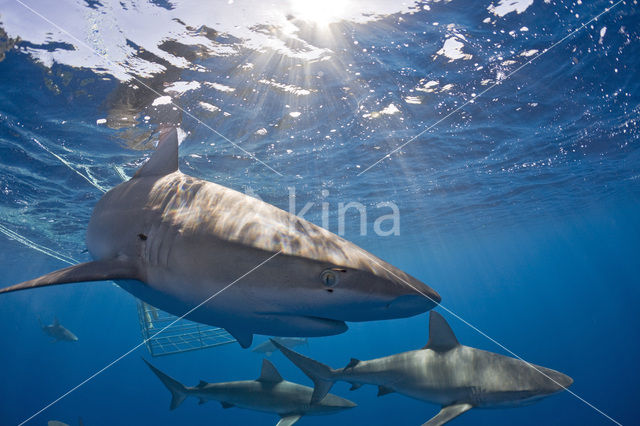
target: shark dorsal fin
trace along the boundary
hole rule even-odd
[[[283,381],[283,379],[277,370],[271,362],[265,359],[263,359],[262,371],[260,377],[256,380],[265,383],[277,383]]]
[[[59,321],[57,317],[54,317],[53,324],[51,324],[55,327],[59,326],[60,325]]]
[[[360,360],[359,360],[355,358],[351,358],[350,362],[343,368],[346,370],[354,367],[360,363]]]
[[[202,388],[208,385],[209,384],[205,381],[201,380],[200,381],[196,387],[198,388]]]
[[[178,170],[178,148],[179,144],[177,130],[172,128],[160,136],[157,148],[151,157],[135,174],[133,178],[152,176],[163,176],[174,172]]]
[[[429,332],[429,339],[427,344],[423,349],[431,349],[440,352],[445,352],[459,345],[458,340],[445,319],[438,313],[434,311],[430,311]]]

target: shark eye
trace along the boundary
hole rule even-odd
[[[321,280],[325,286],[330,287],[334,287],[338,282],[338,275],[334,270],[328,269],[322,272],[320,276]]]

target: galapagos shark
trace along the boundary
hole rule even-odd
[[[291,348],[302,345],[308,345],[308,342],[306,338],[290,337],[274,337],[273,339],[282,345]],[[252,352],[263,354],[270,356],[278,350],[269,339],[252,348]]]
[[[156,151],[131,179],[108,191],[96,204],[87,229],[86,244],[93,261],[72,266],[2,289],[0,293],[68,283],[110,280],[145,302],[172,314],[194,321],[224,328],[245,348],[251,345],[253,334],[277,336],[308,337],[333,335],[347,331],[346,322],[368,321],[409,317],[430,310],[440,302],[440,295],[425,284],[331,232],[265,202],[220,185],[183,174],[178,168],[178,133],[173,127],[161,136]]]
[[[62,341],[71,341],[73,342],[78,341],[78,337],[76,335],[60,324],[57,318],[54,318],[53,323],[49,325],[45,325],[38,319],[40,323],[41,328],[44,332],[46,334],[53,338],[53,342]]]
[[[149,367],[169,390],[172,395],[170,410],[176,409],[189,395],[198,398],[201,405],[209,400],[215,400],[220,402],[223,408],[238,407],[265,412],[276,413],[282,417],[276,426],[289,426],[294,424],[304,415],[321,415],[334,413],[357,406],[352,401],[330,394],[326,395],[320,403],[310,403],[313,390],[309,387],[290,382],[283,379],[272,363],[264,358],[260,377],[255,380],[220,383],[209,383],[202,381],[195,387],[187,387],[164,373],[143,359]]]
[[[570,377],[557,371],[498,354],[460,345],[445,319],[435,311],[430,311],[429,338],[427,345],[421,349],[366,361],[352,359],[343,369],[335,369],[299,354],[281,345],[276,341],[271,341],[280,351],[314,381],[313,402],[321,401],[336,380],[351,382],[353,391],[364,384],[378,385],[378,396],[396,392],[420,400],[440,405],[442,410],[422,426],[436,426],[444,424],[472,408],[488,408],[513,407],[530,404],[542,398],[568,388],[574,382]]]

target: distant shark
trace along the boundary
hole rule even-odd
[[[291,337],[275,337],[273,339],[282,345],[291,348],[302,345],[307,345],[308,343],[307,338]],[[266,340],[253,348],[252,351],[253,352],[264,354],[270,356],[279,349],[269,340]]]
[[[407,317],[419,314],[435,307],[442,300],[436,292],[421,282],[333,233],[257,199],[222,186],[183,174],[178,169],[178,138],[176,129],[171,129],[161,137],[156,151],[131,179],[107,192],[95,206],[87,231],[87,247],[94,261],[73,266],[0,290],[1,293],[66,283],[111,280],[140,299],[167,312],[182,316],[209,298],[201,307],[186,315],[187,319],[224,328],[245,348],[251,345],[253,334],[308,337],[338,334],[347,330],[346,321],[369,321]]]
[[[56,341],[78,341],[78,337],[73,333],[60,324],[57,318],[55,318],[53,323],[49,325],[45,325],[39,320],[41,328],[46,334],[50,336]]]
[[[530,404],[544,397],[566,389],[574,382],[569,376],[547,368],[533,365],[517,359],[465,346],[459,344],[453,332],[444,318],[435,311],[430,311],[429,341],[423,349],[407,352],[367,361],[352,359],[345,368],[335,370],[323,364],[292,351],[276,341],[271,341],[288,358],[313,380],[315,385],[312,402],[321,402],[335,381],[346,381],[352,384],[352,391],[366,383],[379,386],[378,397],[395,391],[413,398],[443,406],[441,411],[422,426],[435,426],[444,424],[472,408],[487,408],[512,407]]]
[[[295,424],[303,415],[318,415],[331,414],[357,406],[353,402],[331,394],[326,395],[320,403],[310,404],[313,390],[309,387],[283,380],[273,364],[264,358],[260,377],[255,380],[220,383],[209,383],[202,381],[195,387],[187,387],[165,374],[145,360],[145,362],[169,390],[172,395],[170,410],[176,409],[189,395],[198,398],[200,405],[210,400],[215,400],[221,402],[223,408],[237,407],[278,414],[282,417],[276,426],[289,426]]]

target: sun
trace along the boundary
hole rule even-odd
[[[332,23],[341,20],[346,7],[346,0],[291,0],[292,13],[295,18],[320,26],[327,26]]]

